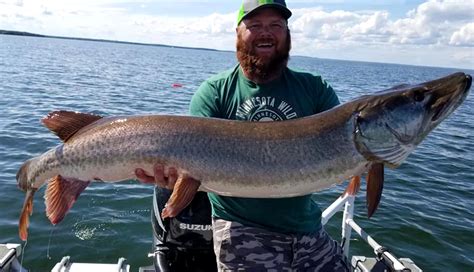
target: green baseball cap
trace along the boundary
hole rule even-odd
[[[243,19],[257,11],[263,8],[268,7],[274,8],[281,12],[281,13],[285,19],[290,18],[292,14],[290,10],[286,6],[285,0],[243,0],[241,7],[238,14],[237,21],[237,25],[239,25]]]

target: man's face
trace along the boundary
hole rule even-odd
[[[243,20],[239,27],[241,30],[241,39],[254,55],[264,58],[268,58],[274,55],[279,51],[285,50],[284,46],[287,38],[287,26],[286,21],[279,12],[271,8],[266,8],[248,18]]]
[[[273,72],[279,70],[282,66],[286,66],[289,55],[291,44],[289,32],[286,21],[279,12],[271,8],[266,8],[248,18],[243,20],[237,29],[237,56],[243,68],[247,71],[251,73],[255,72],[259,76],[264,78]]]

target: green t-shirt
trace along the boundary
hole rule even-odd
[[[247,79],[238,65],[232,69],[219,74],[203,82],[191,100],[190,109],[190,114],[196,116],[255,121],[279,121],[311,115],[327,110],[339,104],[339,100],[331,87],[320,76],[316,76],[309,73],[299,72],[286,68],[280,78],[264,84],[257,84]],[[320,227],[321,210],[309,195],[297,197],[272,199],[229,197],[209,193],[213,217],[234,221],[249,226],[264,228],[273,231],[284,233],[307,233],[317,231]]]

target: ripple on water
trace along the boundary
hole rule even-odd
[[[81,240],[88,240],[93,238],[95,233],[97,229],[101,228],[101,225],[95,226],[88,226],[85,224],[80,224],[78,223],[74,225],[74,233],[77,238]]]

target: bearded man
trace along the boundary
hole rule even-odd
[[[196,116],[253,121],[278,121],[307,116],[327,110],[339,104],[338,98],[331,86],[319,76],[293,70],[287,67],[291,45],[291,39],[288,23],[291,13],[284,0],[272,1],[244,0],[238,15],[237,26],[237,51],[238,65],[203,82],[193,97],[190,106],[190,114]],[[321,210],[310,195],[288,198],[272,199],[229,197],[208,193],[212,209],[213,242],[219,271],[349,271],[340,246],[328,236],[321,224]],[[157,166],[153,176],[147,176],[142,172],[137,172],[137,176],[142,180],[157,183],[164,187],[172,188],[176,180],[176,174],[164,175],[163,166]]]

